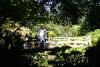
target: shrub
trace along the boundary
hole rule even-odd
[[[48,31],[48,37],[52,37],[56,36],[54,32],[55,31]]]
[[[87,35],[91,35],[92,39],[92,44],[95,45],[96,45],[97,41],[98,41],[100,37],[99,33],[100,35],[100,29],[97,29],[88,33],[87,34]]]
[[[47,23],[43,24],[45,23],[41,24],[37,24],[34,26],[30,26],[32,27],[31,30],[35,32],[37,32],[40,27],[43,26],[46,30],[47,28],[48,33],[50,37],[59,36],[64,36],[65,34],[65,30],[64,32],[65,26],[60,25],[56,24],[52,23],[54,22],[49,22]]]
[[[72,36],[78,36],[80,28],[80,26],[78,25],[72,25],[71,30]]]

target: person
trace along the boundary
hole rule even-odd
[[[26,49],[29,49],[31,47],[30,40],[29,36],[26,34],[24,40],[25,41],[23,46],[25,50]]]
[[[38,44],[40,48],[43,47],[44,48],[46,46],[44,42],[46,42],[47,38],[47,33],[46,28],[45,30],[42,26],[38,31],[37,37],[38,39]]]

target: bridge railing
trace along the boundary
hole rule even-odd
[[[58,43],[59,42],[64,44],[73,45],[91,45],[92,44],[91,41],[91,36],[83,36],[81,37],[52,37],[48,38],[48,42],[53,42]]]

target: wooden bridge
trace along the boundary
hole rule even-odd
[[[91,46],[92,44],[91,40],[91,36],[83,36],[79,37],[51,37],[47,39],[49,40],[45,43],[49,43],[50,44],[50,48],[51,47],[60,46],[58,47],[65,45],[73,47],[86,46]]]
[[[70,46],[70,47],[87,47],[92,45],[91,36],[81,36],[81,37],[50,37],[50,38],[48,38],[48,40],[45,43],[47,43],[48,44],[48,48],[62,47],[62,46]],[[33,42],[35,42],[33,41]],[[34,39],[35,40],[35,39]],[[34,43],[33,44],[34,44]]]

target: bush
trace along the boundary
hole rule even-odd
[[[78,25],[72,25],[71,30],[72,36],[78,36],[80,28],[80,26]]]
[[[95,45],[96,45],[97,41],[98,41],[100,37],[99,33],[100,35],[100,29],[97,29],[88,33],[87,34],[87,35],[91,35],[92,39],[92,44]]]
[[[56,36],[54,32],[55,31],[48,31],[48,37],[52,37]]]
[[[54,24],[53,22],[49,22],[47,23],[43,24],[45,23],[41,24],[36,24],[35,26],[31,26],[31,30],[35,32],[37,32],[40,27],[43,26],[46,30],[47,28],[48,33],[50,37],[59,36],[64,36],[65,34],[65,26],[60,25],[58,24]]]

